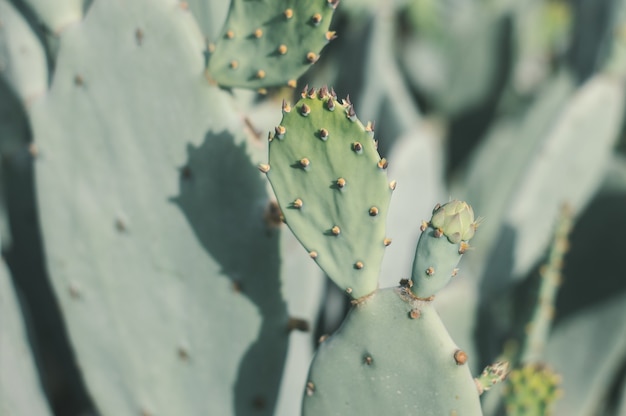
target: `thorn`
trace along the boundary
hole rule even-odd
[[[397,181],[394,180],[389,183],[389,186],[392,191],[396,189],[397,185]]]
[[[374,206],[369,209],[369,215],[372,216],[377,216],[379,212],[378,208]]]
[[[441,208],[441,204],[439,203],[437,203],[433,209],[432,213],[434,214],[437,211]]]
[[[263,35],[263,30],[260,28],[259,28],[254,31],[253,36],[258,39],[259,37],[260,39]]]
[[[301,167],[303,168],[307,168],[310,164],[310,162],[308,158],[301,158],[299,162]]]
[[[423,232],[428,228],[429,224],[427,221],[422,221],[420,227],[420,231]]]
[[[332,97],[332,98],[336,100],[337,99],[337,95],[334,89],[334,87],[331,87],[329,92]]]
[[[354,151],[358,154],[361,154],[363,150],[363,147],[361,143],[359,142],[354,142],[352,146],[353,150]]]
[[[327,31],[325,35],[326,38],[329,42],[337,38],[336,32],[334,31]]]
[[[312,23],[316,26],[318,26],[321,21],[322,21],[322,17],[320,13],[315,13],[311,18]]]
[[[378,141],[376,140],[373,141],[375,149],[377,150],[378,148]]]
[[[265,71],[261,69],[260,70],[259,69],[255,75],[257,79],[264,79],[266,75]]]
[[[351,294],[353,290],[353,289],[349,287],[345,289],[345,291],[347,294]]]
[[[76,86],[82,86],[84,85],[84,81],[83,77],[79,74],[77,74],[74,78],[74,82]]]
[[[225,33],[225,37],[228,39],[233,39],[235,35],[233,30],[229,30]]]
[[[39,154],[39,150],[36,144],[37,143],[31,142],[28,146],[28,151],[32,158],[36,158]]]
[[[308,84],[306,84],[303,89],[301,93],[301,98],[306,98],[308,90]]]
[[[323,129],[320,129],[319,134],[320,138],[324,141],[326,141],[327,140],[329,136],[329,132],[325,128],[321,128]]]
[[[293,11],[290,7],[283,12],[285,18],[290,19],[293,17]]]
[[[286,45],[282,44],[277,48],[277,52],[281,55],[285,55],[286,54],[288,49]]]
[[[275,134],[278,139],[283,139],[286,132],[286,128],[284,126],[280,125],[275,127]]]
[[[238,67],[238,61],[234,60],[229,63],[229,67],[232,69],[237,69]]]
[[[289,113],[291,111],[291,107],[290,104],[283,99],[282,104],[282,109],[283,113]]]
[[[346,180],[343,178],[338,178],[336,182],[337,187],[341,189],[345,187],[346,183]]]
[[[459,349],[454,353],[454,358],[457,365],[462,365],[466,363],[468,359],[468,358],[467,354],[463,351]]]
[[[141,28],[137,28],[135,32],[135,34],[137,45],[141,46],[143,40],[144,34]]]
[[[366,127],[365,126],[365,131],[373,133],[374,132],[375,124],[374,122],[368,121]]]
[[[292,79],[287,82],[287,86],[291,88],[296,88],[297,84],[297,81]]]
[[[323,336],[322,334],[318,340],[319,345],[320,344],[326,341],[329,337],[329,335],[327,334],[323,334]]]
[[[331,96],[327,102],[327,109],[330,111],[334,111],[336,106],[335,105],[334,99]]]
[[[312,99],[314,99],[316,96],[316,91],[313,87],[308,90],[308,97]]]
[[[178,349],[178,354],[179,358],[183,361],[187,361],[189,358],[189,353],[185,347],[180,346]]]
[[[413,286],[413,282],[411,280],[407,279],[401,279],[399,283],[400,286],[406,288],[410,288]]]
[[[301,109],[301,115],[306,116],[308,116],[309,115],[311,110],[309,106],[306,104],[302,104]]]
[[[466,242],[465,241],[461,241],[459,248],[458,253],[462,255],[463,254],[469,249],[470,245]]]
[[[364,263],[360,261],[358,261],[354,264],[354,268],[358,270],[363,269],[364,267]]]
[[[313,52],[310,52],[306,54],[306,60],[310,63],[312,64],[316,62],[319,58],[319,56]]]
[[[389,238],[385,238],[383,241],[384,246],[389,246],[392,242],[393,241]]]
[[[432,266],[427,269],[426,269],[425,273],[429,276],[433,276],[435,274],[435,270]]]
[[[384,158],[382,158],[378,163],[378,167],[381,169],[386,169],[388,167],[388,163],[386,159]]]
[[[297,199],[293,201],[292,206],[297,209],[298,209],[302,208],[303,204],[303,201],[299,198],[297,198]]]
[[[353,105],[350,105],[347,110],[346,113],[347,117],[351,120],[349,121],[356,121],[356,114]]]
[[[315,390],[315,386],[313,382],[309,381],[306,385],[306,395],[310,397],[311,396],[314,394]]]
[[[271,133],[272,132],[268,132],[268,139],[267,137],[268,142],[269,142],[273,141],[273,137],[274,138]]]
[[[459,271],[459,268],[454,268],[452,273],[451,277],[456,277]]]
[[[332,227],[331,231],[333,235],[338,236],[341,232],[340,228],[336,225]]]
[[[439,228],[436,228],[433,234],[435,238],[439,238],[443,236],[443,230]]]
[[[322,86],[319,90],[319,97],[320,99],[324,99],[329,97],[328,87],[326,86]]]
[[[338,5],[340,0],[328,0],[328,4],[330,8],[336,9]]]
[[[318,253],[315,251],[310,251],[309,254],[310,258],[315,259],[318,257]]]
[[[421,315],[421,311],[418,309],[412,309],[409,313],[409,317],[412,319],[419,319]]]
[[[207,44],[207,49],[209,53],[211,53],[215,52],[216,47],[215,43],[211,43],[213,42]]]
[[[369,355],[368,355],[364,357],[364,360],[365,364],[370,365],[373,363],[373,358]]]

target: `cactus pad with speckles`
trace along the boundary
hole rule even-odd
[[[283,119],[270,139],[268,175],[288,225],[310,254],[336,284],[356,298],[369,294],[377,288],[378,275],[386,243],[385,220],[392,190],[387,180],[385,159],[380,159],[370,128],[364,126],[358,121],[350,102],[339,103],[333,94],[323,87],[320,91],[313,90],[303,93],[304,97],[293,108],[283,105]]]
[[[322,343],[312,365],[304,396],[303,409],[304,416],[333,415],[382,415],[387,414],[429,416],[453,415],[464,416],[482,415],[477,388],[468,369],[467,357],[453,342],[431,303],[414,299],[404,288],[391,288],[378,291],[372,297],[353,307],[339,331]]]
[[[329,32],[328,28],[338,1],[321,0],[297,1],[255,0],[251,1],[233,0],[225,26],[219,39],[216,43],[209,45],[208,77],[222,86],[229,87],[260,88],[285,85],[295,86],[295,80],[316,62],[323,47],[334,38],[334,32]]]
[[[456,273],[456,267],[462,255],[469,247],[468,241],[473,237],[477,226],[472,208],[466,203],[461,201],[452,201],[434,209],[431,221],[422,225],[422,232],[416,250],[411,279],[412,283],[411,292],[421,298],[429,298],[446,285]]]

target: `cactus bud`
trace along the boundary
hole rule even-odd
[[[455,243],[462,241],[468,241],[475,235],[476,225],[473,209],[466,202],[454,200],[439,207],[433,214],[431,222],[434,229],[441,229],[450,242]]]

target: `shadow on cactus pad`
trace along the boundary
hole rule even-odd
[[[245,149],[245,144],[237,145],[229,132],[214,133],[208,132],[201,147],[188,146],[187,164],[180,169],[180,194],[171,200],[179,206],[205,250],[220,264],[222,276],[232,282],[232,296],[214,301],[232,303],[234,316],[238,314],[237,305],[243,296],[258,308],[258,316],[241,316],[241,320],[261,321],[257,338],[249,347],[240,364],[234,389],[234,406],[238,416],[253,414],[273,414],[286,355],[288,338],[286,305],[281,294],[279,244],[279,231],[268,219],[268,200],[265,184],[257,169],[252,165]],[[212,341],[222,345],[225,356],[239,340],[233,338],[227,333],[216,333]],[[211,320],[221,320],[219,316],[206,316]]]

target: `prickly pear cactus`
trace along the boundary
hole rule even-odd
[[[203,72],[202,37],[190,13],[174,1],[114,1],[94,2],[85,20],[66,29],[60,36],[61,47],[50,91],[33,104],[29,116],[38,153],[35,165],[42,231],[48,269],[87,388],[102,415],[207,414],[270,415],[274,412],[289,340],[290,321],[281,291],[279,243],[276,210],[269,208],[264,177],[256,170],[243,137],[243,128],[229,96],[206,82]]]
[[[371,125],[364,126],[358,119],[349,100],[338,101],[336,95],[326,88],[303,91],[303,98],[292,108],[287,102],[283,106],[283,120],[270,137],[269,164],[260,167],[267,174],[275,192],[287,224],[312,257],[337,285],[355,298],[365,296],[377,288],[378,275],[385,247],[392,241],[385,236],[385,220],[394,183],[389,184],[385,171],[388,162],[378,156]]]
[[[207,76],[222,86],[256,88],[285,85],[295,87],[297,78],[318,60],[321,49],[335,37],[335,33],[328,30],[333,13],[339,2],[338,0],[289,1],[277,0],[233,0],[226,23],[218,41],[209,45],[209,57]]]
[[[454,344],[430,302],[434,291],[446,283],[476,227],[472,209],[466,203],[454,201],[436,209],[430,222],[438,237],[423,232],[417,247],[416,263],[427,262],[432,269],[433,263],[447,279],[427,289],[429,294],[422,299],[411,292],[412,280],[403,280],[403,286],[377,291],[376,283],[384,248],[390,241],[385,235],[384,217],[395,182],[388,183],[385,171],[388,162],[377,154],[370,123],[365,127],[360,123],[349,100],[339,103],[331,90],[303,90],[301,100],[293,107],[283,102],[283,119],[270,136],[269,164],[259,166],[268,176],[289,226],[311,255],[335,282],[354,298],[352,310],[339,330],[321,345],[310,370],[303,405],[303,415],[340,415],[351,414],[378,415],[390,412],[423,415],[481,415],[478,390],[467,365],[467,354]],[[426,242],[430,238],[447,241],[445,246]]]

